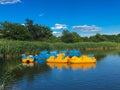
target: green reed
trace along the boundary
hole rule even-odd
[[[11,87],[11,83],[12,85],[15,81],[17,76],[15,72],[17,70],[21,70],[22,69],[21,64],[15,65],[7,63],[10,65],[3,64],[6,66],[2,69],[4,70],[0,73],[2,73],[0,77],[0,90],[7,90],[7,88]]]
[[[120,49],[120,43],[110,42],[98,42],[100,43],[92,42],[84,42],[74,43],[70,43],[66,44],[68,43],[59,42],[53,43],[47,42],[31,41],[20,41],[6,40],[2,39],[1,41],[0,39],[0,56],[1,54],[4,55],[13,55],[28,54],[38,54],[40,51],[45,49],[50,50],[58,50],[69,49],[73,49],[88,50],[92,50],[92,48],[96,48],[97,51],[97,47],[99,51],[99,47],[100,48],[104,49],[102,50],[109,49],[107,50],[112,49]]]

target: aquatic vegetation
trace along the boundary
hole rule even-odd
[[[13,83],[15,82],[16,73],[15,75],[14,71],[17,69],[22,69],[21,66],[21,64],[15,66],[9,65],[4,71],[3,73],[2,71],[2,74],[0,78],[0,90],[3,90],[9,86]]]
[[[67,50],[74,49],[83,51],[84,49],[84,51],[87,50],[87,51],[92,50],[107,50],[120,49],[120,43],[108,42],[98,42],[100,43],[92,42],[87,42],[71,43],[67,43],[69,44],[61,42],[51,43],[47,42],[31,41],[33,42],[27,41],[16,41],[10,40],[0,39],[0,55],[1,55],[6,58],[9,58],[14,55],[19,56],[22,54],[31,55],[29,54],[33,55],[37,54],[38,55],[40,51],[45,50],[59,50],[57,51],[62,50]]]

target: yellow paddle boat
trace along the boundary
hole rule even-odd
[[[72,63],[95,63],[96,62],[96,58],[95,57],[91,57],[84,55],[80,56],[82,57],[73,56],[70,60],[69,62]]]
[[[95,57],[91,57],[84,55],[83,55],[80,57],[74,56],[71,58],[67,56],[68,57],[63,58],[64,56],[64,54],[59,54],[56,58],[53,56],[52,56],[49,58],[48,58],[46,62],[51,63],[95,63],[96,62],[96,58]]]
[[[27,58],[23,59],[22,58],[22,63],[33,63],[34,62],[34,58],[30,58],[29,55]]]
[[[65,54],[60,54],[55,58],[54,56],[50,56],[50,58],[48,58],[46,62],[51,63],[68,63],[68,62],[70,59],[68,56],[64,58],[63,59],[64,55]]]

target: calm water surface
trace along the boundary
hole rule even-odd
[[[18,90],[71,90],[75,89],[82,90],[120,90],[120,52],[118,51],[107,51],[99,52],[100,51],[96,52],[92,52],[92,54],[94,53],[96,58],[97,58],[97,63],[95,64],[55,64],[41,64],[35,63],[33,66],[32,64],[27,66],[23,65],[24,70],[21,72],[22,71],[18,71],[19,73],[17,80],[13,86],[12,88]],[[91,52],[88,52],[84,54],[91,54]]]

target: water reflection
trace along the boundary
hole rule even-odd
[[[21,90],[34,90],[36,86],[37,88],[36,90],[44,89],[43,88],[47,90],[47,89],[52,87],[52,85],[57,87],[54,87],[54,89],[56,89],[60,90],[62,89],[58,87],[61,87],[65,82],[68,87],[63,87],[63,89],[67,90],[72,88],[73,87],[72,85],[74,84],[74,87],[78,87],[78,89],[83,89],[90,88],[95,86],[95,88],[94,90],[97,90],[99,85],[99,87],[103,87],[103,84],[108,86],[112,85],[112,84],[117,86],[120,80],[119,79],[119,61],[119,57],[115,57],[120,55],[120,51],[93,51],[91,52],[85,52],[82,54],[94,54],[97,60],[97,69],[96,67],[96,63],[80,64],[69,64],[51,63],[41,63],[41,61],[38,61],[34,63],[28,63],[30,64],[23,63],[21,66],[21,68],[15,69],[14,74],[15,76],[16,74],[15,81],[16,79],[15,85],[16,83],[16,88],[21,88]],[[5,58],[5,62],[1,62],[0,67],[0,78],[2,73],[4,76],[4,73],[5,71],[13,68],[17,65],[21,64],[21,58],[17,59],[17,56],[15,59],[7,60]],[[68,74],[71,79],[70,81],[69,78],[64,78],[67,77],[68,77]],[[87,70],[85,73],[80,71],[84,71],[82,70]],[[85,87],[87,88],[82,88],[82,84]],[[79,80],[77,81],[76,82],[76,77]],[[95,68],[93,72],[92,68]],[[100,77],[102,76],[108,76],[106,77]],[[103,62],[98,62],[99,60]],[[110,82],[112,81],[116,83],[114,83]],[[75,79],[73,78],[70,77],[75,77]],[[62,70],[62,74],[61,71],[58,70]],[[8,77],[8,75],[5,76]],[[50,83],[51,81],[52,83],[52,84]],[[93,77],[90,76],[92,75]],[[108,81],[107,83],[105,82]],[[1,58],[0,60],[2,60]],[[74,74],[73,72],[74,70]],[[84,77],[85,75],[85,79]],[[118,89],[119,90],[119,86]],[[92,90],[94,89],[90,89]]]
[[[34,63],[22,63],[22,65],[24,68],[29,67],[33,67],[34,65]]]
[[[74,70],[80,69],[85,70],[92,68],[95,68],[96,67],[96,63],[85,63],[81,64],[71,64],[71,68]]]
[[[95,50],[97,51],[83,51],[80,53],[87,54],[85,55],[90,54],[94,54],[94,55],[98,62],[99,61],[104,60],[105,57],[106,59],[106,56],[111,54],[112,55],[116,55],[120,56],[120,50],[111,50],[99,51]]]
[[[20,64],[20,68],[19,68],[15,70],[13,71],[15,72],[13,72],[16,77],[15,76],[16,82],[20,80],[24,79],[24,77],[28,77],[26,78],[31,81],[31,80],[35,80],[34,79],[37,74],[44,74],[50,71],[51,70],[49,66],[45,64],[31,63],[22,63],[18,61],[20,60],[9,60],[11,61],[6,61],[6,62],[0,65],[0,78],[3,73],[4,75],[4,72],[8,71],[13,68]]]
[[[96,63],[89,63],[77,64],[73,64],[59,63],[47,63],[47,65],[49,65],[51,69],[57,68],[58,70],[62,70],[63,68],[68,69],[72,68],[70,69],[74,70],[81,69],[83,70],[86,70],[91,68],[95,68],[96,67]]]
[[[51,69],[45,64],[29,63],[27,64],[28,63],[23,63],[22,65],[23,69],[20,71],[16,71],[17,75],[18,73],[18,78],[22,78],[22,77],[26,76],[31,80],[33,80],[35,75],[38,74],[43,74],[49,72]]]

